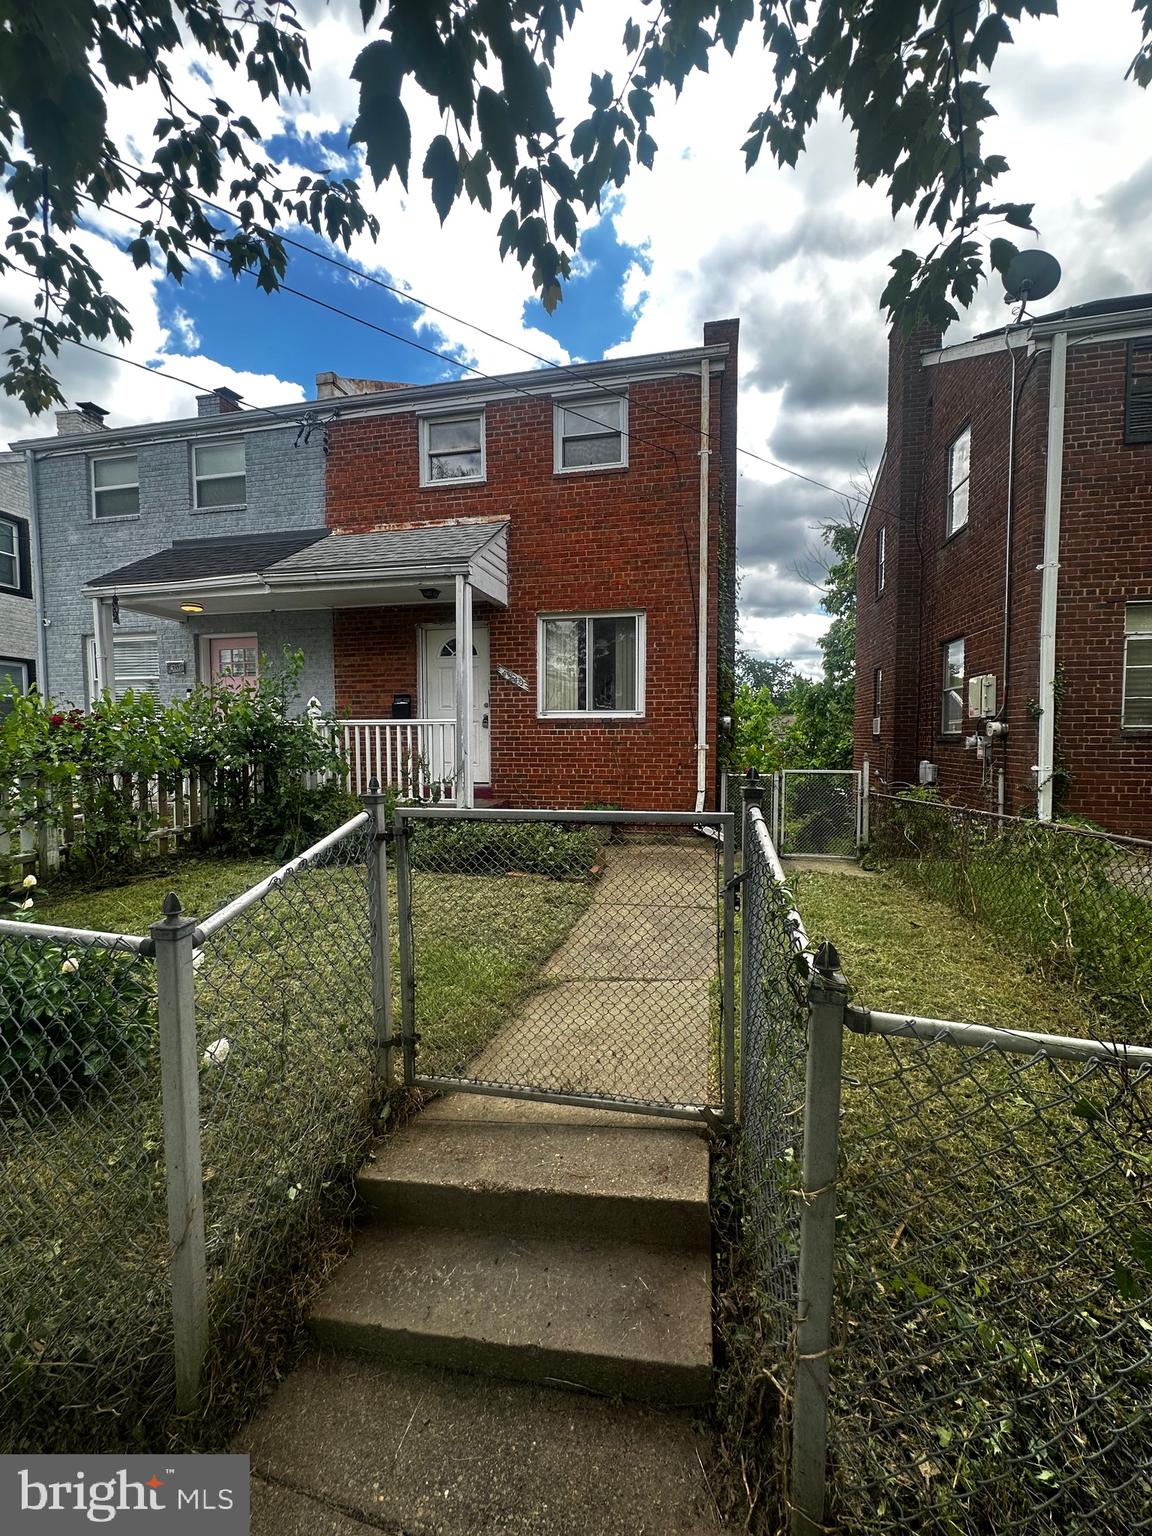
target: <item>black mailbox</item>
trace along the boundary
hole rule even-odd
[[[392,710],[392,719],[407,720],[412,718],[412,697],[410,693],[395,693],[393,697]]]

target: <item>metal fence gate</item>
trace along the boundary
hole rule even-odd
[[[854,858],[862,840],[862,819],[861,774],[859,770],[785,769],[772,777],[772,810],[773,840],[781,856],[829,857]]]
[[[408,1085],[683,1118],[732,1118],[734,1096],[733,815],[720,813],[577,812],[398,807],[395,828],[404,1074]]]

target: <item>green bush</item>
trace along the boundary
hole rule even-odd
[[[153,1017],[154,994],[150,971],[135,956],[96,949],[80,949],[5,935],[0,938],[0,1112],[26,1098],[44,1105],[74,1094],[80,1095],[112,1073],[139,1067],[152,1052],[156,1039]],[[17,906],[17,916],[32,919],[32,898],[26,894]]]
[[[425,872],[495,876],[510,874],[538,875],[561,880],[592,880],[604,839],[596,826],[565,828],[538,822],[432,821],[415,823],[410,843],[411,866]]]

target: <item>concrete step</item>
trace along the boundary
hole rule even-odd
[[[573,1392],[419,1366],[394,1365],[361,1356],[316,1354],[297,1366],[231,1448],[252,1457],[253,1536],[353,1536],[384,1531],[419,1536],[637,1536],[713,1536],[722,1528],[711,1494],[724,1486],[710,1459],[709,1436],[692,1416]]]
[[[539,1116],[498,1118],[473,1113],[435,1114],[433,1106],[396,1136],[381,1143],[356,1179],[359,1193],[372,1217],[392,1225],[428,1225],[530,1236],[550,1233],[619,1239],[696,1251],[709,1250],[708,1145],[702,1133],[676,1126],[606,1125]]]
[[[708,1401],[711,1389],[710,1263],[708,1254],[612,1240],[602,1243],[558,1236],[528,1237],[436,1227],[383,1230],[369,1226],[360,1231],[353,1253],[336,1274],[310,1314],[310,1329],[319,1342],[403,1361],[414,1361],[673,1404],[694,1405]]]

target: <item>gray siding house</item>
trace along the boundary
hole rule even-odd
[[[0,452],[0,688],[10,682],[25,692],[37,679],[37,626],[33,592],[33,551],[29,522],[27,473],[23,454]]]
[[[301,433],[304,405],[249,413],[230,390],[197,397],[197,418],[117,429],[105,426],[105,412],[90,402],[57,414],[57,437],[25,442],[40,546],[41,607],[44,629],[42,692],[56,703],[86,706],[103,688],[96,635],[101,613],[84,588],[103,574],[169,548],[224,545],[262,534],[324,529],[324,458],[322,432]],[[303,699],[315,694],[326,708],[333,704],[332,619],[327,610],[215,615],[183,613],[176,620],[115,605],[109,632],[115,673],[107,681],[114,691],[147,690],[166,703],[183,696],[196,681],[253,670],[259,654],[277,657],[286,644],[304,651]]]

